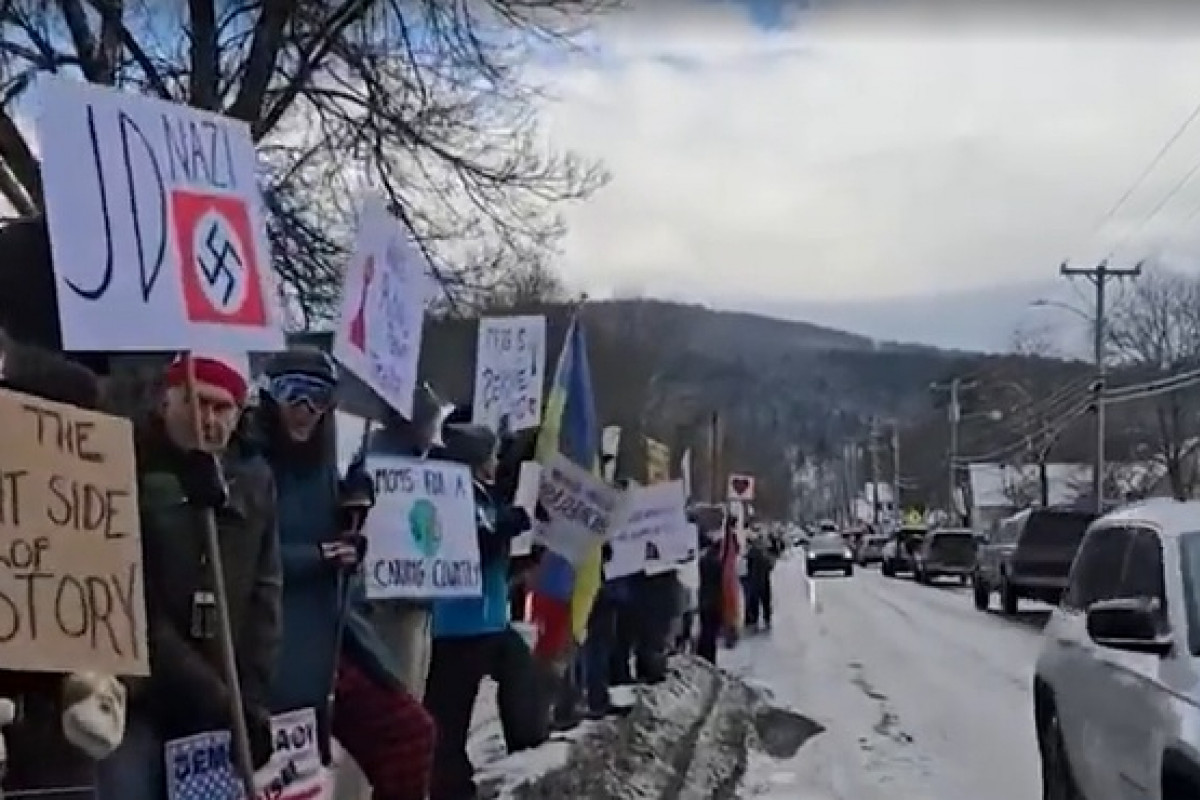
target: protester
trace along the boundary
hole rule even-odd
[[[625,584],[619,580],[605,579],[599,591],[589,614],[586,637],[583,646],[583,660],[582,671],[586,692],[587,718],[597,720],[609,716],[626,714],[630,709],[626,706],[618,706],[613,703],[610,690],[610,678],[612,654],[616,637],[617,610],[627,599],[624,593]],[[605,543],[602,557],[605,565],[611,561],[611,547]]]
[[[757,630],[760,622],[768,629],[772,628],[773,596],[771,580],[774,567],[778,558],[778,551],[772,543],[769,534],[759,531],[752,537],[746,550],[747,575],[746,584],[745,625],[748,630]]]
[[[331,359],[317,350],[298,350],[276,355],[265,368],[266,384],[256,416],[259,443],[272,469],[278,493],[280,547],[284,573],[283,636],[279,669],[272,695],[272,710],[277,713],[302,708],[317,709],[324,762],[331,763],[330,734],[342,745],[362,771],[377,800],[424,800],[428,794],[435,726],[421,704],[406,689],[386,647],[360,609],[366,598],[359,569],[368,545],[361,530],[374,499],[374,486],[360,459],[353,464],[345,477],[339,480],[333,432],[337,371]]]
[[[144,683],[134,685],[130,693],[126,735],[120,747],[97,767],[98,800],[159,800],[165,796],[164,741],[196,733],[231,728],[230,689],[222,670],[217,636],[217,611],[200,512],[211,511],[217,519],[230,621],[253,769],[266,765],[272,751],[268,705],[271,680],[279,648],[281,579],[273,478],[264,460],[228,450],[247,395],[247,380],[233,367],[218,359],[194,358],[195,398],[188,397],[185,360],[177,359],[166,371],[161,403],[135,430],[151,675]],[[199,438],[193,426],[193,400],[200,417]]]
[[[721,527],[701,534],[699,571],[700,581],[698,604],[699,630],[696,646],[696,655],[712,664],[716,663],[718,641],[724,626],[726,603],[725,593],[724,532]]]
[[[376,623],[399,666],[401,678],[411,694],[419,700],[425,696],[432,650],[432,606],[426,601],[403,599],[374,602]],[[397,456],[435,460],[443,457],[441,430],[446,415],[452,407],[442,401],[427,384],[422,384],[415,395],[412,421],[396,415],[370,439],[368,450],[371,454]]]
[[[94,761],[109,756],[120,744],[124,735],[126,708],[125,686],[113,676],[96,673],[79,673],[65,676],[54,673],[1,670],[0,679],[0,704],[20,717],[4,721],[3,739],[7,756],[3,768],[3,788],[13,796],[25,794],[70,798],[78,788],[78,795],[91,797]],[[99,380],[89,369],[40,348],[14,342],[0,329],[0,388],[93,410],[101,404]]]
[[[466,800],[475,796],[474,770],[466,751],[470,724],[482,677],[490,674],[499,684],[499,706],[521,701],[513,696],[518,687],[505,672],[509,665],[504,658],[509,631],[508,602],[509,555],[511,539],[531,528],[531,518],[523,509],[495,501],[493,483],[497,465],[498,437],[489,428],[473,425],[457,425],[447,429],[445,458],[470,466],[474,482],[478,542],[482,573],[482,597],[435,601],[433,654],[425,701],[438,726],[431,800]]]

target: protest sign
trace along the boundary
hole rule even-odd
[[[247,124],[228,117],[68,78],[47,77],[39,82],[41,166],[64,349],[82,351],[187,350],[206,340],[239,352],[282,350],[284,343],[256,172],[257,159]]]
[[[481,596],[482,580],[477,534],[478,523],[472,478],[468,467],[456,463],[395,457],[370,456],[367,463],[375,479],[377,499],[364,531],[370,542],[365,569],[368,598],[373,599],[425,599]]]
[[[546,321],[544,316],[520,316],[499,318],[484,318],[479,321],[473,403],[473,422],[498,430],[501,418],[507,415],[509,431],[518,431],[535,427],[540,423],[546,355]]]
[[[255,774],[256,800],[321,800],[330,796],[333,780],[321,764],[316,716],[313,709],[305,708],[272,717],[273,754],[269,763]],[[213,731],[167,742],[164,747],[167,775],[168,800],[243,800],[245,792],[231,761],[230,732]]]
[[[610,540],[612,558],[605,566],[605,575],[610,578],[621,577],[643,571],[668,570],[684,559],[695,546],[694,528],[687,523],[684,492],[681,480],[651,485],[631,488],[626,492],[624,513]]]
[[[129,421],[0,389],[0,669],[63,672],[86,670],[121,675],[149,675],[143,583],[143,571],[132,431]]]
[[[534,527],[528,531],[514,538],[511,545],[511,555],[517,557],[529,555],[532,551],[536,533],[536,529],[539,524],[535,519],[541,472],[541,466],[538,462],[528,461],[521,463],[518,476],[518,484],[514,498],[514,505],[524,509],[534,522]]]
[[[623,493],[605,483],[594,475],[558,453],[542,470],[539,491],[539,498],[550,520],[539,527],[539,540],[550,550],[577,564],[594,550],[597,545],[608,539],[613,522],[619,515]]]
[[[417,382],[425,307],[431,295],[432,281],[427,261],[403,223],[390,214],[381,200],[373,198],[365,203],[360,217],[356,250],[345,274],[340,316],[334,339],[333,354],[346,367],[378,394],[381,399],[406,418],[411,419]]]
[[[753,475],[743,474],[729,474],[727,482],[727,499],[731,501],[751,501],[755,499],[755,479]]]

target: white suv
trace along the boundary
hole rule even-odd
[[[1042,764],[1044,800],[1180,800],[1200,797],[1200,503],[1162,500],[1127,507],[1092,523],[1074,560],[1066,593],[1047,624],[1034,684],[1036,726]]]

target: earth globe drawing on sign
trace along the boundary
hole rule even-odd
[[[408,518],[410,533],[419,551],[425,558],[432,558],[436,556],[439,550],[442,539],[442,529],[441,522],[436,505],[425,497],[414,502],[408,514]]]

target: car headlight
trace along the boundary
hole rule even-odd
[[[848,559],[852,558],[853,556],[852,552],[848,549],[844,551],[844,557]]]
[[[816,557],[815,553],[811,551],[807,551],[807,558],[812,559]]]

